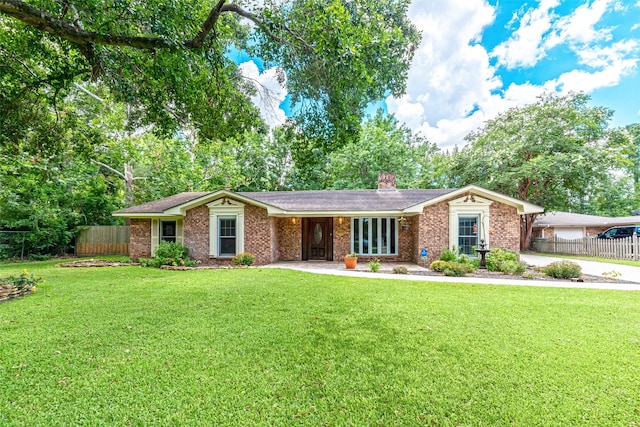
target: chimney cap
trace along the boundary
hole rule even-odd
[[[389,173],[383,172],[378,174],[378,191],[396,191],[396,173]]]

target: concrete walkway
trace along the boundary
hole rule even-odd
[[[588,261],[570,259],[568,260],[574,262],[582,267],[582,272],[587,275],[602,277],[604,273],[613,271],[619,273],[618,279],[637,283],[640,283],[640,267],[636,267],[602,262]],[[522,254],[520,259],[524,262],[531,265],[540,266],[545,266],[557,261],[562,261],[562,257],[552,257],[526,254]]]
[[[381,269],[376,273],[370,272],[367,263],[359,264],[357,270],[347,270],[342,262],[278,262],[259,268],[282,268],[321,274],[351,277],[362,277],[378,279],[386,279],[454,283],[482,284],[547,287],[617,290],[634,291],[640,291],[640,276],[635,276],[639,284],[607,283],[586,283],[567,281],[512,279],[504,279],[434,276],[426,276],[406,274],[393,274],[392,269],[397,266],[404,266],[410,271],[418,272],[425,269],[415,264],[405,263],[397,263],[381,264]],[[545,258],[546,262],[540,265],[548,265],[554,259],[546,257],[535,257],[539,258]],[[527,260],[523,260],[528,263],[535,264]],[[611,271],[610,269],[604,271]]]

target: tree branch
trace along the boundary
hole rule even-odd
[[[0,0],[0,11],[14,18],[43,31],[82,46],[86,47],[92,44],[119,46],[128,46],[143,49],[168,48],[176,48],[175,44],[163,38],[111,35],[106,35],[88,31],[76,27],[61,19],[56,18],[41,10],[33,7],[19,0]]]
[[[60,18],[55,17],[20,0],[0,0],[0,12],[43,31],[79,45],[84,55],[88,57],[93,56],[93,45],[124,46],[142,49],[176,49],[181,48],[194,49],[201,48],[205,40],[215,26],[221,14],[225,12],[234,13],[253,22],[270,37],[280,43],[289,44],[289,42],[271,31],[263,20],[256,15],[234,4],[226,4],[226,0],[220,0],[211,10],[196,37],[181,43],[176,43],[161,37],[129,36],[104,34],[88,31],[83,28],[73,4],[67,4],[66,9],[61,16],[65,16],[71,8],[74,22],[70,23]],[[308,51],[313,49],[311,45],[284,25],[274,24],[276,28],[287,32]]]
[[[235,4],[227,4],[222,7],[221,12],[232,12],[247,19],[248,19],[254,23],[270,37],[280,43],[290,45],[288,41],[273,33],[267,26],[265,22],[256,15],[242,8]],[[286,26],[278,24],[273,24],[278,28],[287,32],[295,39],[302,44],[306,51],[310,51],[314,50],[312,46]]]
[[[219,2],[213,7],[204,23],[203,24],[197,36],[193,39],[186,42],[185,46],[189,48],[201,48],[206,38],[215,26],[218,19],[227,0],[219,0]]]

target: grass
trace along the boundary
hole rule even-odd
[[[284,270],[254,269],[191,271],[166,271],[129,267],[95,269],[54,267],[52,262],[0,265],[0,277],[18,273],[25,267],[48,281],[33,295],[0,305],[0,425],[231,425],[235,426],[344,425],[523,425],[631,426],[640,424],[640,363],[640,293],[632,292],[451,284],[324,276]]]
[[[525,252],[524,254],[557,258],[572,259],[579,260],[600,262],[612,264],[625,265],[629,266],[640,267],[640,261],[621,259],[615,259],[599,257],[581,256],[574,255],[556,254],[547,253],[531,252]]]

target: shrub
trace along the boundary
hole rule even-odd
[[[430,269],[434,271],[443,273],[448,276],[455,276],[459,277],[464,275],[475,271],[475,268],[470,264],[461,263],[457,262],[449,262],[440,260],[436,260],[430,265]]]
[[[179,243],[162,241],[156,249],[154,258],[150,259],[140,259],[141,266],[146,267],[153,267],[158,268],[164,265],[173,266],[183,266],[192,267],[196,265],[195,261],[187,257],[190,250]]]
[[[467,273],[472,273],[479,268],[480,263],[480,259],[474,259],[470,258],[465,254],[460,254],[455,261],[456,262],[460,264],[464,265]]]
[[[393,273],[396,274],[408,274],[408,270],[406,267],[402,266],[397,266],[393,268]]]
[[[497,248],[491,250],[486,256],[486,266],[489,271],[505,272],[505,270],[509,270],[513,265],[512,263],[519,263],[519,256],[517,253],[507,249]]]
[[[238,266],[242,265],[243,266],[251,266],[253,263],[255,259],[255,255],[252,254],[248,252],[242,252],[242,253],[235,255],[232,259],[232,261],[233,265]]]
[[[442,254],[439,259],[442,261],[453,262],[451,261],[456,261],[457,257],[456,253],[450,249],[446,247],[442,247]]]
[[[470,272],[467,265],[455,262],[450,262],[444,267],[443,271],[444,275],[448,276],[459,277],[465,276],[466,274]]]
[[[543,269],[545,274],[551,277],[562,279],[578,278],[581,274],[581,267],[577,264],[573,262],[569,261],[559,261],[552,263]]]
[[[380,259],[378,258],[373,258],[369,263],[369,267],[371,271],[375,273],[376,272],[379,270],[380,266]]]
[[[429,268],[433,271],[438,272],[443,272],[444,268],[450,263],[448,261],[440,260],[436,260],[431,263]]]
[[[526,265],[519,261],[513,261],[509,260],[502,263],[500,271],[507,274],[516,275],[520,275],[526,271]]]

